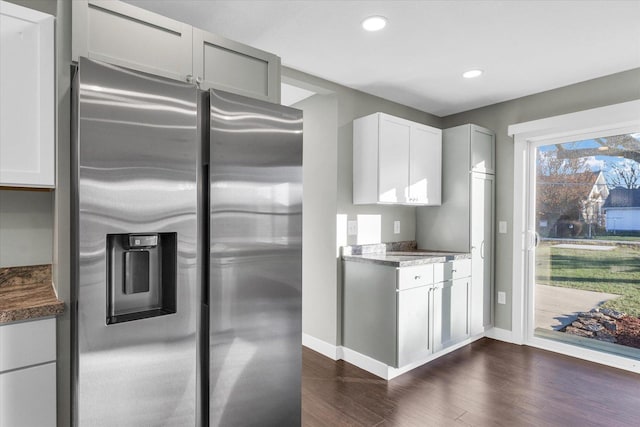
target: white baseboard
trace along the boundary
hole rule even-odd
[[[342,348],[343,355],[342,359],[349,363],[369,372],[386,380],[390,379],[388,376],[388,371],[390,367],[384,363],[345,347]]]
[[[302,336],[302,345],[321,354],[334,360],[338,360],[342,359],[342,347],[337,346],[329,343],[307,334],[303,333]]]
[[[499,328],[494,327],[486,331],[485,335],[486,337],[505,342],[519,344],[514,339],[513,332],[511,331]]]
[[[435,354],[430,355],[412,363],[399,368],[395,368],[384,363],[371,358],[348,348],[342,346],[343,355],[342,359],[385,380],[390,380],[422,365],[463,347],[483,337],[484,333],[470,338],[457,344],[440,351]]]

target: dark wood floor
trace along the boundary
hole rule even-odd
[[[303,350],[302,399],[302,414],[304,426],[534,426],[640,426],[640,375],[524,346],[519,346],[488,339],[483,339],[388,382],[343,361],[335,362],[309,349]]]

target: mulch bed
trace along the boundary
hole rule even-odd
[[[595,308],[588,312],[584,312],[578,313],[577,319],[560,331],[572,335],[607,342],[640,349],[640,318],[632,316],[607,308]]]
[[[626,316],[619,320],[618,324],[617,343],[623,345],[640,349],[640,318],[630,316]]]

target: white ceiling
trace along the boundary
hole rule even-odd
[[[443,116],[631,69],[640,67],[640,0],[606,1],[454,1],[252,1],[126,0],[127,2],[223,36],[280,55],[283,65],[437,115]],[[374,13],[388,17],[388,27],[376,34],[361,30],[360,21]],[[486,73],[478,79],[468,80],[461,78],[462,71],[480,67]]]

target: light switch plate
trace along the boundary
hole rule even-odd
[[[506,304],[506,292],[498,292],[498,304]]]
[[[356,236],[357,234],[357,221],[353,220],[349,220],[351,221],[347,221],[347,235],[350,236]]]
[[[507,222],[505,221],[499,221],[499,233],[502,234],[506,234],[507,232]]]
[[[394,221],[394,234],[399,234],[400,232],[400,221],[396,221],[398,220]]]

